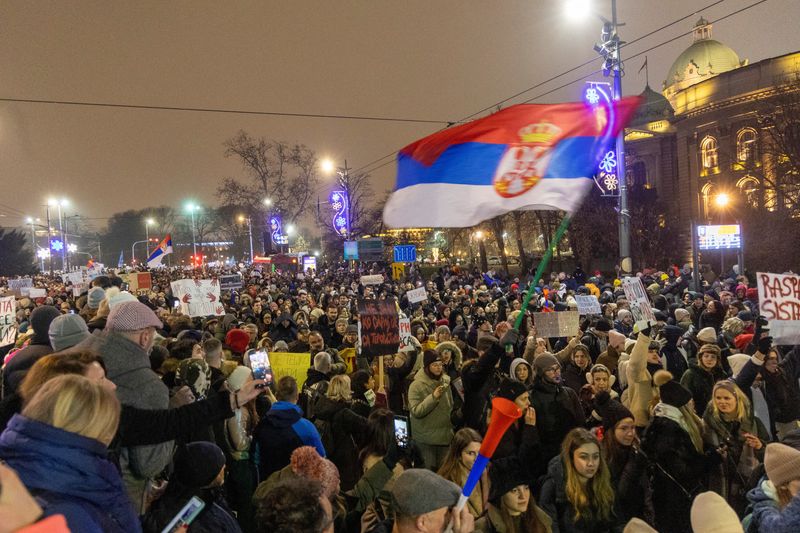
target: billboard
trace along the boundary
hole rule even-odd
[[[728,225],[697,225],[697,241],[699,250],[715,250],[738,249],[741,247],[741,227],[737,224],[732,224]]]

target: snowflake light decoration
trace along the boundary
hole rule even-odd
[[[600,96],[598,92],[595,87],[589,87],[586,91],[585,98],[590,104],[595,105],[599,102]]]
[[[58,251],[62,251],[64,249],[64,245],[62,241],[57,239],[55,239],[51,241],[51,249],[58,252]]]

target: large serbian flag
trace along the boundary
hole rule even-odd
[[[389,227],[467,227],[516,209],[576,211],[592,184],[592,178],[606,148],[628,122],[639,103],[639,97],[622,99],[612,107],[573,103],[547,105],[523,104],[510,107],[489,116],[441,131],[410,144],[399,152],[396,186],[384,209],[384,220]]]
[[[147,261],[147,266],[150,268],[161,266],[163,258],[167,255],[173,253],[172,243],[170,234],[167,234],[156,249],[151,254]]]

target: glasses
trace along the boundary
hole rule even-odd
[[[548,373],[560,373],[561,371],[561,367],[557,365],[556,365],[549,368],[545,369],[545,372]]]

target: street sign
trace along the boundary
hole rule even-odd
[[[728,225],[697,225],[697,241],[699,250],[714,250],[737,249],[741,248],[741,227],[737,224],[732,224]]]
[[[344,241],[344,260],[359,260],[359,249],[357,241]]]
[[[405,275],[405,264],[403,263],[396,262],[392,264],[392,279],[397,281],[403,279]]]
[[[358,239],[358,260],[366,262],[376,262],[384,260],[383,254],[384,250],[384,246],[383,241],[379,238]]]
[[[395,263],[411,263],[416,262],[416,245],[395,245],[393,249]]]

